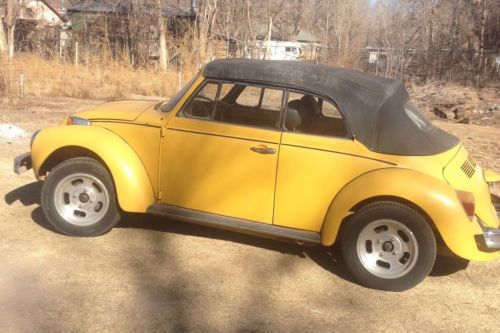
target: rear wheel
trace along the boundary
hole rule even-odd
[[[65,234],[75,236],[98,236],[110,230],[121,219],[116,201],[115,191],[111,176],[105,167],[93,159],[83,157],[70,159],[58,165],[49,173],[42,190],[42,207],[47,218],[53,227]]]
[[[394,202],[387,201],[369,204],[356,213],[346,224],[342,231],[341,240],[342,253],[347,267],[358,281],[365,286],[376,289],[400,291],[413,287],[422,281],[430,272],[434,264],[436,253],[436,242],[432,231],[427,222],[420,214],[410,207]]]

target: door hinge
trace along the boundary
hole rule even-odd
[[[161,137],[165,137],[166,132],[166,128],[164,127],[162,127],[161,130]]]
[[[158,192],[158,199],[157,197],[158,201],[161,201],[163,194],[161,190]]]

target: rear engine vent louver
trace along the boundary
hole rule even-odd
[[[461,167],[461,169],[468,178],[472,178],[475,172],[476,163],[473,160],[469,154],[467,158],[464,162]]]

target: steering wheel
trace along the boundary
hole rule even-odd
[[[210,102],[214,102],[214,101],[207,97],[202,95],[198,95],[197,97],[196,95],[196,99],[200,99]]]
[[[205,104],[197,104],[199,105],[195,105],[192,110],[192,115],[195,116],[204,118],[210,116],[211,112],[211,108],[209,105]]]

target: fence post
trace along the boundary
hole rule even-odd
[[[77,42],[75,42],[75,60],[74,58],[75,63],[75,67],[78,67],[79,55],[79,43]]]
[[[180,58],[179,64],[180,63],[179,69],[178,72],[178,79],[179,91],[182,87],[182,55]]]
[[[62,63],[62,39],[60,36],[59,41],[59,63]]]
[[[20,73],[20,95],[21,99],[24,99],[24,75],[22,71]]]

